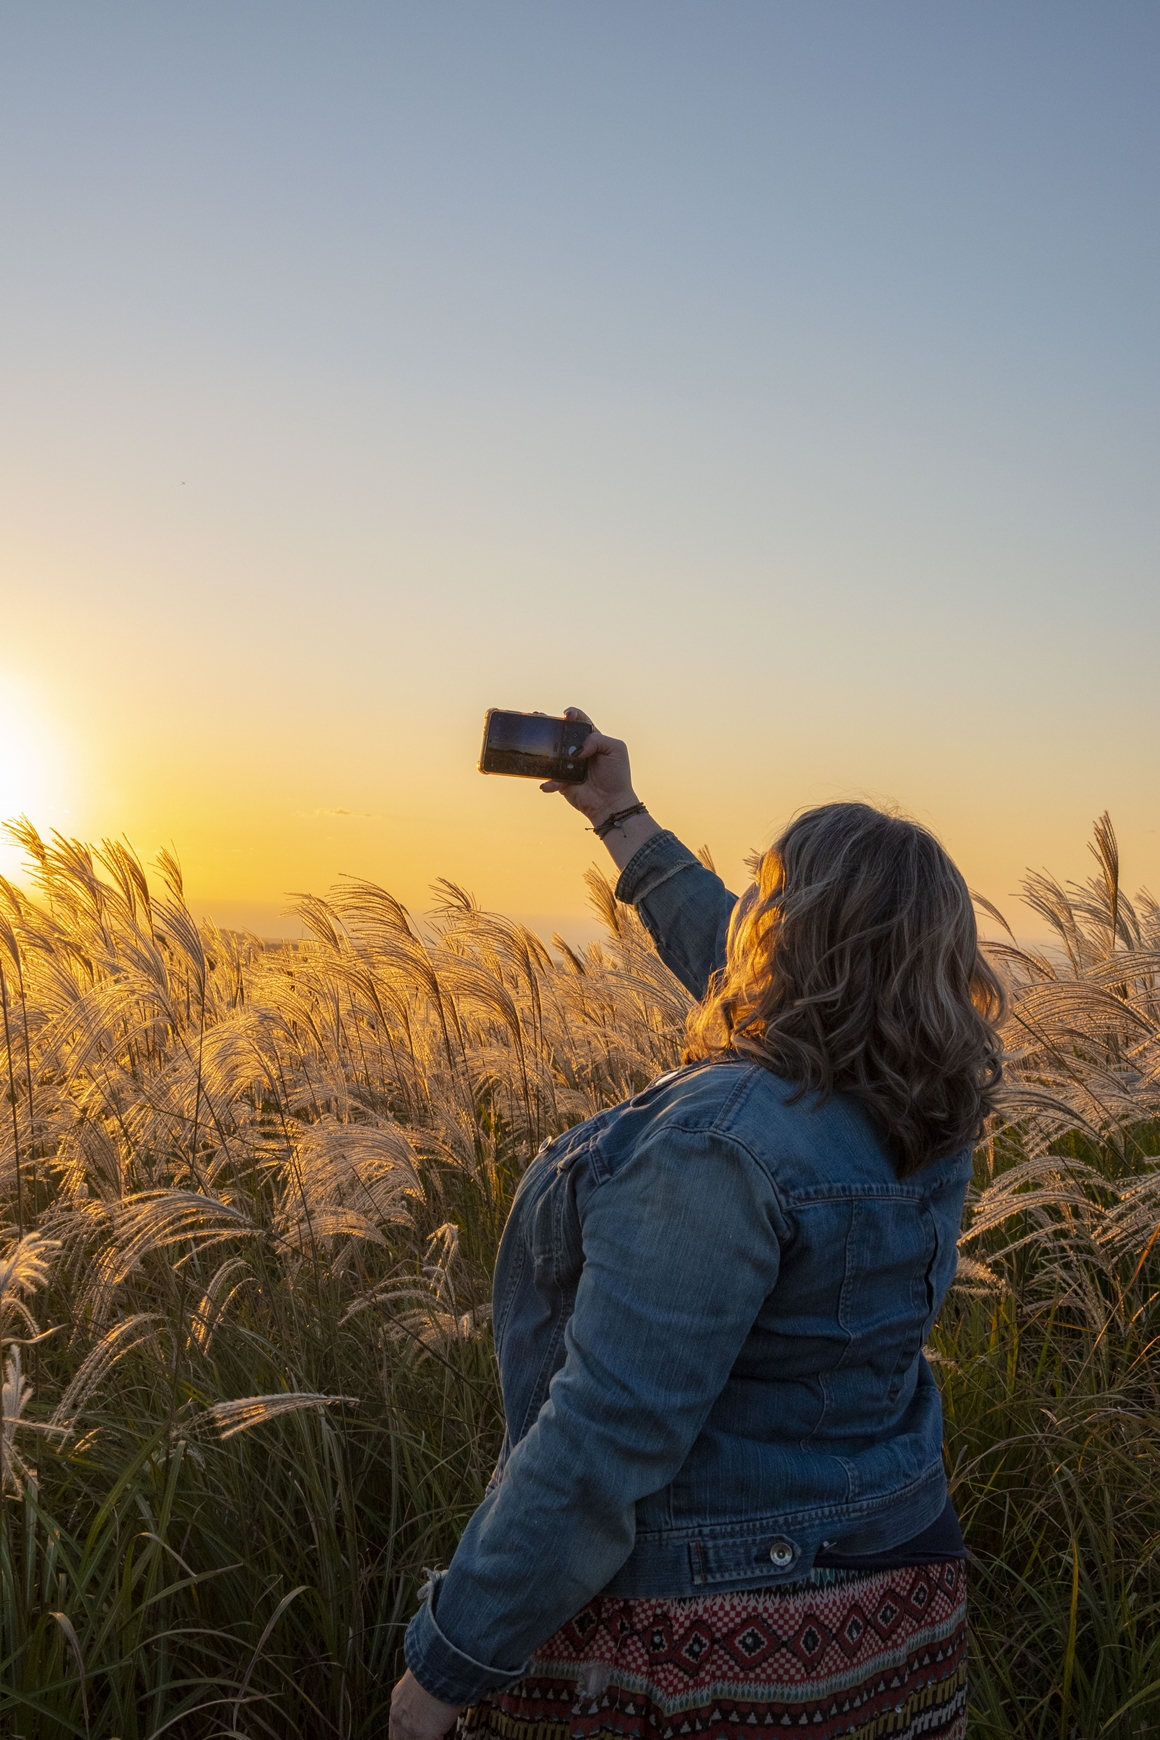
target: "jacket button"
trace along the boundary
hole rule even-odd
[[[784,1537],[777,1537],[772,1542],[769,1551],[769,1557],[776,1569],[787,1569],[792,1563],[796,1554],[796,1549],[793,1542]]]

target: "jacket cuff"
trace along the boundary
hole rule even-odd
[[[439,1590],[446,1573],[437,1573],[431,1577],[424,1600],[407,1628],[404,1640],[404,1654],[407,1666],[421,1686],[433,1696],[449,1704],[466,1706],[485,1693],[506,1688],[525,1672],[527,1663],[512,1669],[497,1668],[479,1662],[453,1645],[438,1626],[435,1616]]]
[[[623,903],[635,906],[671,877],[690,866],[700,866],[700,861],[670,830],[663,830],[648,838],[626,865],[615,886],[615,898]]]

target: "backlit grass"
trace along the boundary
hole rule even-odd
[[[580,954],[476,908],[453,884],[421,927],[384,891],[357,881],[300,904],[309,940],[276,948],[192,922],[171,860],[152,884],[125,847],[46,843],[20,828],[38,880],[35,900],[0,883],[0,1326],[4,1388],[0,1457],[0,1733],[36,1740],[64,1737],[359,1736],[383,1733],[400,1640],[426,1566],[445,1561],[489,1476],[501,1430],[488,1318],[490,1265],[515,1182],[542,1139],[641,1086],[678,1058],[688,1000],[602,878],[591,880],[608,939]],[[1061,940],[1053,955],[1000,950],[1015,989],[1009,1119],[981,1151],[959,1276],[931,1346],[946,1399],[950,1476],[973,1554],[974,1724],[979,1736],[1124,1737],[1160,1727],[1160,1579],[1156,1564],[1160,1407],[1153,1357],[1159,1176],[1154,1169],[1160,927],[1154,907],[1124,899],[1107,827],[1093,884],[1065,891],[1040,879],[1030,891]]]

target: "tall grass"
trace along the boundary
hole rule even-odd
[[[608,939],[579,953],[477,908],[450,883],[421,927],[385,891],[357,880],[298,904],[308,940],[275,948],[191,920],[175,863],[163,857],[153,882],[124,845],[44,841],[21,823],[37,895],[0,883],[0,1323],[3,1408],[0,1423],[0,1733],[36,1740],[64,1737],[358,1736],[382,1733],[400,1639],[426,1565],[445,1560],[487,1480],[501,1431],[488,1324],[490,1263],[516,1180],[544,1137],[637,1089],[677,1059],[688,1001],[602,877],[589,878]],[[1160,1717],[1160,1585],[1155,1560],[1158,1400],[1152,1355],[1159,1174],[1153,1167],[1160,918],[1123,898],[1108,828],[1096,880],[1082,889],[1031,888],[1062,936],[1057,956],[1001,950],[1015,988],[1010,1116],[981,1153],[960,1275],[932,1346],[946,1398],[951,1479],[974,1554],[975,1722],[979,1736],[1118,1736],[1155,1731]]]
[[[1157,1370],[1157,1240],[1160,1217],[1160,907],[1145,893],[1133,903],[1122,889],[1115,834],[1106,815],[1095,826],[1093,879],[1065,887],[1043,874],[1028,877],[1023,896],[1053,936],[1054,948],[1028,951],[1010,939],[992,950],[1012,986],[1005,1119],[978,1158],[959,1275],[933,1340],[946,1408],[952,1487],[973,1553],[975,1732],[979,1735],[1090,1737],[1156,1733],[1160,1725],[1160,1376]]]

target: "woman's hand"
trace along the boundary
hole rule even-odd
[[[628,749],[623,741],[607,737],[597,731],[588,715],[578,708],[565,708],[565,716],[589,724],[590,731],[580,754],[589,764],[587,780],[579,785],[549,780],[540,787],[546,793],[559,793],[596,827],[613,814],[636,805],[639,801],[632,785]],[[619,867],[623,868],[646,838],[659,831],[658,825],[646,812],[627,819],[625,823],[612,829],[604,838],[604,843]]]
[[[440,1740],[454,1725],[462,1707],[442,1702],[424,1689],[408,1669],[394,1687],[391,1699],[389,1727],[389,1740]]]
[[[546,793],[559,792],[574,808],[597,825],[609,815],[639,801],[633,791],[627,746],[622,741],[603,736],[580,708],[565,708],[565,717],[582,721],[591,728],[579,755],[589,763],[587,780],[579,785],[549,780],[540,787]]]

